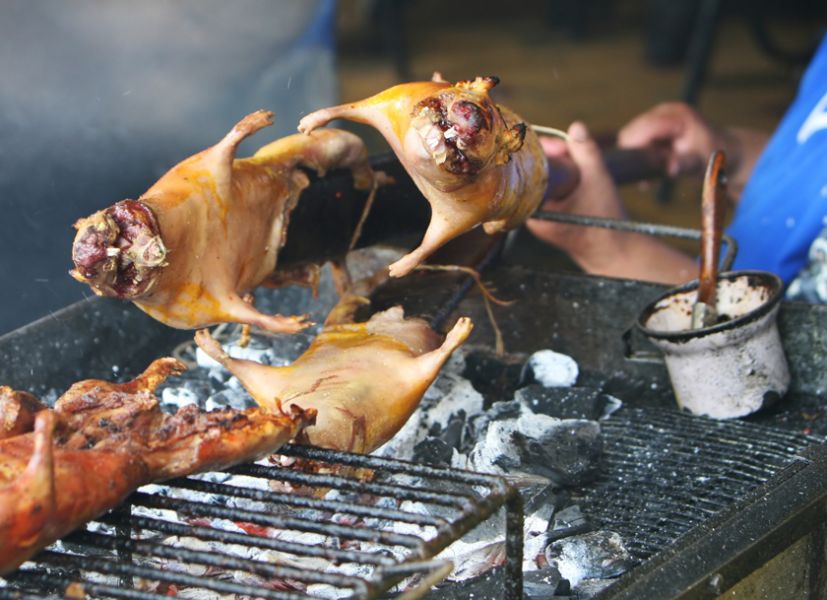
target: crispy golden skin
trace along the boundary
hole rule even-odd
[[[438,335],[421,319],[405,318],[401,307],[396,307],[375,315],[365,323],[349,323],[356,299],[349,298],[332,314],[323,330],[304,354],[289,366],[277,367],[262,365],[253,361],[231,358],[205,329],[196,333],[196,341],[202,349],[236,375],[260,406],[266,408],[294,406],[318,412],[315,424],[303,430],[297,442],[336,450],[369,453],[388,441],[406,422],[450,355],[470,334],[472,323],[467,317],[460,319],[441,344]]]
[[[245,117],[218,144],[179,163],[136,200],[126,200],[78,221],[73,250],[74,278],[90,285],[97,294],[133,300],[140,308],[163,323],[178,328],[196,328],[222,322],[248,323],[276,333],[292,333],[307,326],[303,316],[264,315],[242,299],[245,293],[264,283],[276,268],[278,251],[285,243],[289,216],[309,182],[302,166],[323,174],[331,168],[351,169],[357,189],[372,189],[375,180],[364,144],[357,136],[341,130],[321,131],[312,136],[292,135],[265,146],[250,158],[234,159],[239,142],[272,122],[272,113],[260,110]]]
[[[431,206],[433,215],[420,246],[389,267],[391,276],[404,276],[446,242],[481,223],[489,234],[519,226],[535,211],[542,199],[548,179],[547,162],[537,137],[516,114],[505,107],[493,103],[487,92],[499,81],[491,77],[479,77],[472,81],[461,81],[453,85],[440,79],[397,85],[367,99],[313,112],[300,121],[299,130],[308,134],[334,119],[347,119],[372,125],[383,135]]]

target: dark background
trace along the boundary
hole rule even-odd
[[[362,98],[402,80],[429,78],[434,69],[454,80],[495,73],[503,80],[494,95],[533,123],[565,128],[574,119],[583,119],[593,131],[612,131],[655,102],[691,97],[713,121],[771,130],[792,98],[807,57],[827,25],[826,3],[810,1],[605,0],[448,3],[428,0],[323,1],[316,3],[256,0],[237,2],[77,2],[13,0],[0,4],[0,328],[0,334],[48,314],[90,293],[68,276],[74,220],[124,198],[136,198],[173,164],[215,142],[244,114],[260,107],[276,110],[276,125],[243,147],[248,152],[278,136],[293,132],[300,115],[332,101]],[[633,218],[693,226],[697,224],[699,189],[695,183],[681,183],[666,202],[656,197],[656,188],[623,190]],[[354,126],[375,153],[387,149],[374,132]],[[543,254],[548,249],[528,242],[532,253]],[[708,54],[697,52],[708,41]]]

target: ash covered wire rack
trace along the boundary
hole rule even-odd
[[[503,598],[521,598],[522,510],[520,495],[499,477],[299,446],[287,446],[278,453],[281,459],[302,467],[244,464],[221,474],[188,477],[144,488],[133,494],[124,505],[44,551],[6,578],[0,598],[80,597],[146,599],[172,596],[213,598],[223,594],[244,598],[296,599],[314,597],[375,598],[404,582],[392,596],[417,599],[452,571],[452,561],[433,557],[467,532],[505,508],[506,579]]]

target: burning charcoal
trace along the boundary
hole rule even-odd
[[[180,377],[169,383],[161,392],[161,408],[166,412],[174,413],[179,409],[188,405],[195,404],[203,408],[203,404],[208,396],[213,393],[213,388],[209,381],[197,379]]]
[[[546,556],[549,564],[558,568],[562,576],[568,580],[574,589],[578,584],[585,579],[604,579],[619,576],[631,568],[633,561],[619,534],[611,531],[602,530],[566,538],[555,542],[548,546]]]
[[[534,415],[531,419],[520,418],[523,427],[514,432],[513,440],[522,464],[522,470],[544,476],[561,485],[580,485],[593,479],[598,471],[600,457],[602,453],[602,440],[599,426],[595,421],[577,420],[559,420],[543,415]]]
[[[475,390],[469,381],[449,371],[442,373],[427,391],[421,404],[422,412],[422,424],[426,431],[432,435],[440,437],[457,449],[465,451],[465,425],[469,415],[478,415],[483,409],[483,396]]]
[[[551,350],[541,350],[531,355],[525,367],[522,380],[526,383],[538,383],[546,387],[568,387],[574,385],[578,376],[578,365],[570,356],[558,353]]]
[[[229,407],[234,409],[241,410],[249,408],[253,408],[257,406],[255,402],[244,390],[227,389],[216,393],[207,398],[205,405],[205,410],[210,411]]]
[[[523,571],[528,572],[536,570],[539,565],[546,565],[545,550],[549,543],[546,536],[545,532],[539,533],[533,533],[524,529],[523,566]]]
[[[615,579],[585,579],[579,583],[573,591],[576,593],[577,600],[588,600],[596,596],[617,580]]]
[[[495,420],[490,422],[483,436],[477,442],[469,454],[469,469],[489,473],[502,473],[520,466],[520,459],[512,440],[517,423],[517,419]]]
[[[413,460],[416,462],[423,462],[443,466],[451,465],[454,449],[442,439],[434,438],[428,438],[414,446]]]
[[[406,460],[413,460],[414,447],[422,438],[424,414],[423,410],[420,406],[411,416],[402,428],[387,442],[372,453],[378,456]]]
[[[497,566],[487,571],[478,577],[457,583],[450,576],[447,584],[443,584],[430,591],[426,597],[430,600],[501,600],[504,596],[504,582],[506,575],[502,566]]]
[[[482,394],[488,406],[498,401],[512,397],[514,392],[520,385],[526,357],[521,354],[511,354],[504,357],[497,356],[490,348],[475,348],[465,353],[465,369],[462,373],[463,377],[469,379],[474,388]]]
[[[460,413],[451,415],[446,423],[433,423],[428,432],[429,436],[438,438],[446,443],[450,448],[460,448],[462,444],[465,428],[465,422],[466,416],[463,410]]]
[[[563,419],[583,419],[596,420],[602,416],[606,407],[606,396],[600,393],[599,389],[580,387],[547,387],[537,384],[533,384],[518,390],[515,395],[515,399],[524,403],[535,412]]]
[[[572,536],[586,533],[594,529],[588,520],[582,513],[581,508],[577,505],[570,505],[558,511],[555,515],[547,535],[550,542]]]
[[[541,510],[546,520],[550,519],[559,501],[560,494],[550,480],[542,476],[522,473],[512,473],[505,476],[509,483],[517,489],[523,499],[525,515],[529,515]]]
[[[487,418],[492,421],[515,419],[519,418],[524,413],[524,408],[519,402],[513,401],[507,402],[496,402],[486,413]]]
[[[523,580],[523,596],[524,600],[542,600],[551,599],[555,596],[569,591],[568,585],[561,585],[563,580],[559,571],[554,567],[545,567],[541,569],[524,573]]]

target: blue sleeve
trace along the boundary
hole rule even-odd
[[[745,190],[728,231],[739,243],[739,252],[734,265],[734,269],[758,269],[776,272],[788,283],[805,265],[809,247],[827,222],[827,36],[824,37],[803,78],[797,95],[759,159]]]

